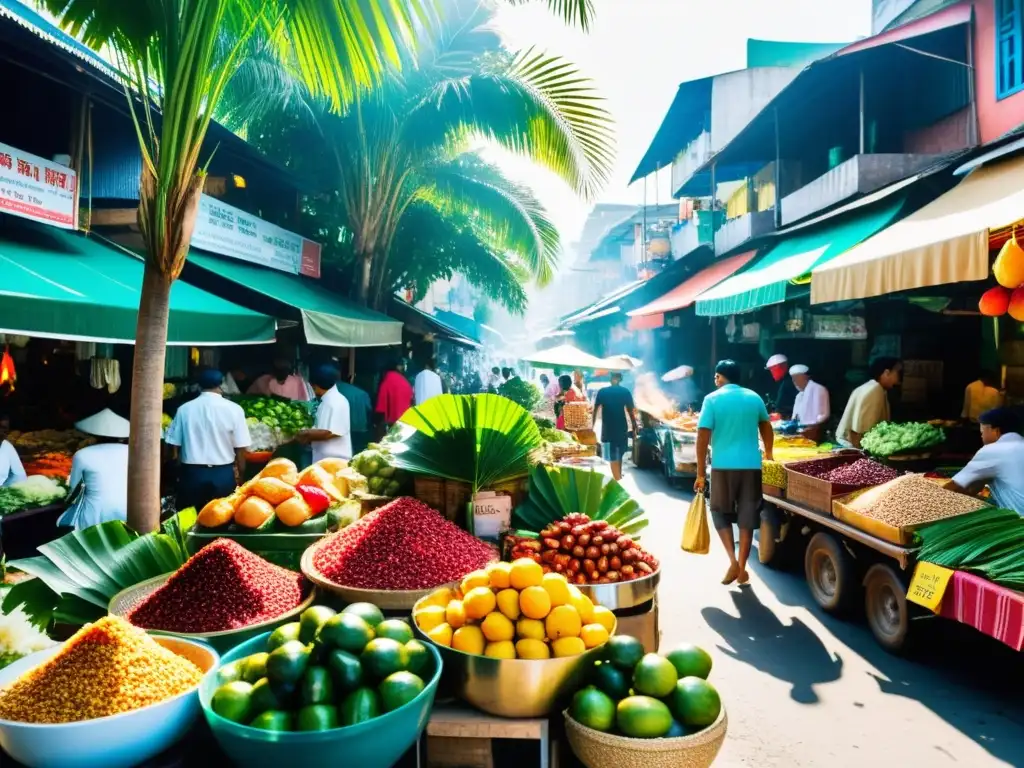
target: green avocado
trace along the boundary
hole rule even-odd
[[[353,725],[373,719],[381,714],[381,706],[379,696],[373,688],[362,687],[349,694],[342,702],[339,708],[340,725],[345,726]]]
[[[267,662],[267,676],[272,683],[289,684],[298,682],[302,677],[309,663],[311,648],[296,640],[292,640],[285,643],[270,653]]]
[[[296,731],[323,731],[339,727],[338,713],[334,706],[317,704],[303,707],[298,712],[296,718]]]
[[[292,730],[292,715],[288,712],[277,710],[270,710],[261,713],[249,723],[250,727],[257,728],[268,731],[285,732]]]
[[[334,650],[328,655],[327,665],[331,672],[337,689],[343,694],[353,691],[360,687],[364,681],[364,674],[360,660],[355,656],[345,651]]]
[[[301,626],[299,622],[293,622],[282,625],[273,631],[267,641],[267,651],[271,652],[290,641],[298,641],[300,638]]]
[[[304,705],[321,704],[329,704],[333,702],[334,696],[334,684],[329,670],[321,666],[310,666],[306,670],[301,683],[301,700]]]
[[[243,675],[242,679],[246,682],[255,685],[257,681],[266,676],[266,665],[269,654],[265,652],[251,655],[242,660],[243,666]]]
[[[319,630],[327,620],[336,615],[336,611],[329,607],[321,605],[314,605],[303,612],[300,617],[300,631],[297,639],[304,643],[309,643],[313,641]]]

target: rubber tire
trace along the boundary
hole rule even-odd
[[[656,464],[653,457],[653,450],[651,446],[635,438],[634,438],[633,461],[635,466],[639,469],[649,469]]]
[[[838,614],[844,613],[853,603],[858,585],[855,574],[855,565],[853,559],[838,540],[830,534],[818,531],[809,541],[804,557],[805,576],[812,596],[817,604],[825,611]]]
[[[877,642],[887,651],[894,654],[900,654],[908,648],[910,633],[910,607],[906,599],[907,587],[893,568],[887,564],[874,564],[867,572],[864,578],[864,597],[865,613],[869,627]]]

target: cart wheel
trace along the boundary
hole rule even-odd
[[[804,554],[801,547],[805,542],[798,529],[798,524],[783,517],[783,523],[766,520],[762,520],[759,533],[758,544],[759,563],[775,570],[792,570],[800,561]],[[775,541],[781,536],[781,540]]]
[[[906,599],[906,587],[892,567],[886,564],[875,564],[867,572],[864,579],[866,616],[870,628],[877,642],[886,650],[893,653],[900,653],[906,647],[910,630],[909,608]]]
[[[807,546],[804,558],[805,576],[813,597],[820,607],[829,612],[840,613],[849,606],[852,600],[852,593],[856,588],[853,559],[834,536],[820,532],[813,536]]]

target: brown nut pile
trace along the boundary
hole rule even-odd
[[[940,520],[971,512],[986,506],[985,502],[975,498],[947,490],[919,475],[905,475],[869,490],[846,505],[861,514],[899,528]]]

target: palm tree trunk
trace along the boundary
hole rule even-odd
[[[127,512],[127,525],[140,533],[147,533],[158,529],[160,520],[161,431],[163,381],[169,313],[169,302],[172,280],[162,275],[153,262],[159,257],[152,255],[146,259],[136,332],[131,395]]]
[[[359,254],[360,266],[359,299],[360,303],[366,306],[370,305],[371,296],[374,255],[372,251],[367,251]]]

